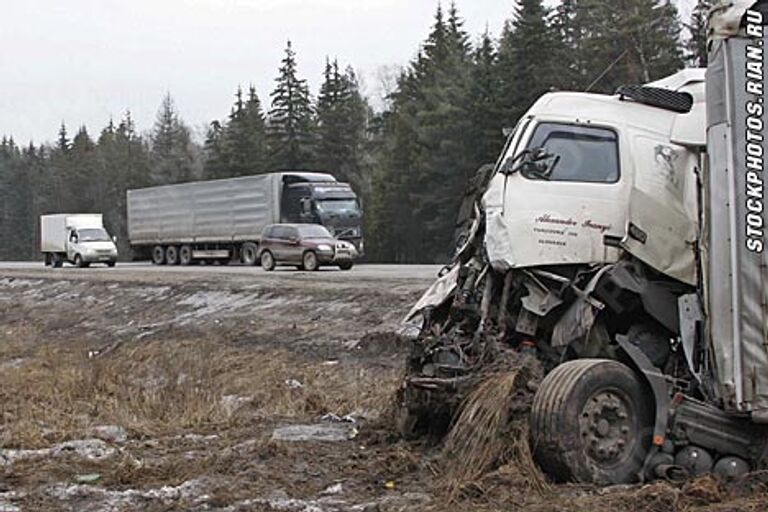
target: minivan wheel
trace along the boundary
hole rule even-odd
[[[249,242],[243,245],[241,252],[241,259],[243,263],[248,266],[254,266],[259,262],[258,253],[258,248],[256,244]]]
[[[548,374],[539,387],[535,395],[530,416],[530,430],[532,451],[539,466],[559,481],[572,481],[602,485],[631,483],[637,480],[650,446],[653,420],[652,399],[638,375],[626,365],[613,360],[597,359],[580,359],[561,364]]]
[[[274,271],[276,264],[273,256],[270,251],[264,251],[261,255],[261,264],[262,268],[266,271]]]
[[[165,257],[167,265],[177,265],[179,262],[178,255],[178,251],[177,247],[173,246],[168,246],[166,250]]]
[[[152,254],[152,263],[156,265],[162,265],[166,263],[165,256],[165,250],[161,245],[157,245],[153,247]]]
[[[319,266],[317,255],[312,251],[307,251],[304,255],[302,260],[304,269],[307,271],[314,271],[318,270]]]

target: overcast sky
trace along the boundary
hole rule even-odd
[[[254,85],[266,105],[287,39],[291,39],[298,54],[300,75],[309,79],[313,94],[317,92],[326,56],[338,57],[342,65],[352,64],[363,78],[366,92],[374,96],[380,93],[380,69],[408,63],[427,34],[438,0],[66,0],[13,0],[4,3],[0,17],[0,135],[11,134],[20,143],[54,140],[59,124],[64,120],[71,132],[84,123],[95,136],[112,116],[117,120],[130,107],[140,130],[149,130],[164,92],[170,91],[185,121],[199,131],[211,120],[227,116],[237,84]],[[488,28],[497,35],[504,20],[511,15],[513,0],[455,0],[469,32],[475,37]],[[694,0],[678,0],[686,13]]]

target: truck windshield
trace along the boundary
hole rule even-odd
[[[110,238],[108,234],[104,229],[98,228],[90,228],[88,229],[82,229],[78,230],[79,240],[81,242],[93,242],[110,241]]]
[[[311,238],[332,238],[332,236],[326,228],[322,226],[318,225],[306,225],[304,226],[299,226],[298,229],[300,235],[302,239]]]
[[[568,181],[598,183],[615,183],[619,177],[619,161],[617,136],[614,131],[603,128],[589,127],[558,123],[541,123],[536,128],[528,144],[528,149],[537,148],[544,148],[548,154],[559,156],[560,160],[547,177],[548,181]]]
[[[359,211],[357,200],[353,199],[336,199],[332,200],[322,200],[317,202],[317,207],[320,212],[336,214],[355,213]]]

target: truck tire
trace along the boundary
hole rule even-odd
[[[194,262],[193,255],[193,251],[191,246],[187,245],[182,245],[178,252],[179,263],[184,266],[189,266]]]
[[[351,262],[344,262],[346,263],[341,263],[338,265],[340,269],[344,271],[351,270],[353,267],[353,263]]]
[[[319,269],[319,264],[317,256],[314,251],[306,251],[303,256],[302,261],[304,270],[309,271],[315,271]]]
[[[52,262],[51,264],[53,268],[61,268],[63,264],[64,260],[60,254],[54,253],[52,256]]]
[[[171,245],[166,248],[165,255],[165,260],[167,265],[177,265],[179,262],[179,251],[177,247]]]
[[[258,250],[258,246],[254,243],[249,242],[244,244],[241,250],[241,259],[242,263],[248,266],[255,266],[259,261]]]
[[[159,245],[155,245],[152,250],[152,263],[156,265],[163,265],[166,263],[165,254],[165,248]]]
[[[262,268],[266,271],[272,271],[275,269],[276,263],[274,258],[271,252],[266,249],[261,255],[260,259]]]
[[[654,415],[651,395],[635,372],[623,364],[613,360],[593,359],[581,359],[562,364],[549,373],[539,387],[534,398],[530,420],[531,444],[535,460],[543,470],[559,481],[572,481],[602,485],[635,482],[642,469],[651,441]]]
[[[74,259],[74,263],[76,267],[81,268],[87,268],[89,267],[89,263],[85,262],[81,255],[80,254],[76,254]]]

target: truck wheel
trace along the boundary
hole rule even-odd
[[[90,265],[86,262],[84,260],[80,254],[76,254],[74,261],[75,266],[79,268],[86,268]]]
[[[52,263],[51,263],[53,268],[61,268],[64,260],[61,255],[54,253],[52,257]]]
[[[153,247],[152,254],[152,263],[156,265],[162,265],[166,263],[165,254],[165,250],[162,246],[158,245]]]
[[[193,261],[193,252],[191,246],[187,245],[182,245],[178,252],[179,263],[184,266],[192,265]]]
[[[345,263],[340,263],[339,266],[340,269],[345,271],[349,270],[353,268],[353,263],[351,262],[347,262]]]
[[[308,251],[304,253],[302,261],[304,270],[309,271],[314,271],[318,270],[319,266],[317,255],[312,251]]]
[[[583,359],[563,363],[548,374],[539,387],[534,398],[530,420],[531,443],[536,461],[542,469],[558,480],[592,483],[601,485],[627,483],[637,480],[651,442],[653,416],[652,401],[641,380],[630,368],[616,361],[597,359]]]
[[[258,254],[258,248],[256,244],[249,242],[243,245],[241,252],[241,257],[242,263],[248,266],[254,266],[258,263],[259,259]]]
[[[169,246],[166,248],[165,257],[166,263],[169,265],[177,265],[179,262],[179,252],[177,246]]]
[[[264,251],[261,255],[261,264],[262,268],[266,271],[274,271],[276,264],[273,256],[270,251]]]

